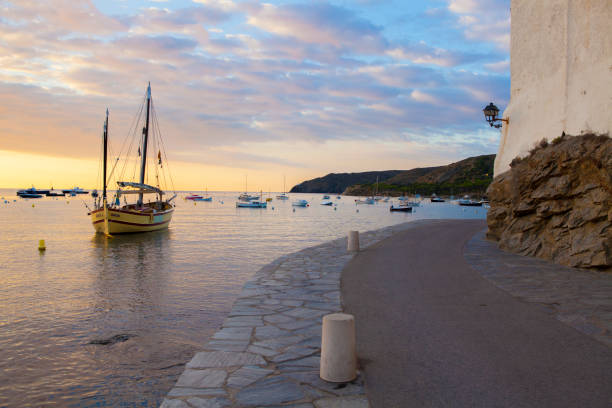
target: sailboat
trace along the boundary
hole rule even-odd
[[[160,138],[159,130],[151,131],[151,117],[153,117],[153,123],[157,123],[152,103],[150,82],[146,92],[146,116],[145,125],[142,129],[142,137],[138,152],[141,157],[140,164],[140,176],[138,182],[130,181],[117,181],[118,188],[113,201],[109,204],[107,186],[110,177],[107,178],[108,134],[108,108],[106,112],[103,135],[103,161],[102,196],[94,202],[94,209],[87,214],[91,216],[92,223],[96,231],[109,236],[113,234],[147,232],[168,228],[174,211],[172,200],[177,197],[175,193],[171,198],[164,200],[165,192],[159,187],[159,171],[162,167],[161,145],[157,156],[158,160],[157,164],[160,168],[155,167],[157,186],[153,186],[145,183],[145,178],[147,174],[147,153],[150,142],[150,136]],[[126,199],[127,195],[138,195],[135,203],[128,204]],[[153,195],[153,201],[144,202],[145,195]],[[119,157],[111,172],[111,178],[117,165]],[[121,205],[120,197],[124,197],[125,204]],[[139,114],[139,120],[142,113],[143,107]],[[161,139],[157,140],[159,146]]]
[[[236,207],[239,208],[267,208],[267,201],[262,200],[262,192],[260,192],[260,194],[259,199],[244,200],[240,200],[236,202]]]
[[[285,176],[283,178],[283,192],[279,195],[276,196],[277,199],[282,200],[288,200],[289,198],[289,197],[286,193]]]
[[[249,176],[245,175],[245,192],[239,195],[238,200],[241,201],[249,201],[256,200],[261,197],[257,196],[248,194],[248,187],[247,185],[248,177]]]

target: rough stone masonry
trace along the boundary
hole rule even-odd
[[[530,155],[524,158],[516,158],[511,165],[511,169],[496,177],[488,190],[491,207],[487,216],[488,229],[487,237],[498,241],[501,249],[524,255],[535,256],[573,267],[592,268],[608,270],[612,269],[612,139],[607,136],[584,135],[575,137],[569,136],[559,137],[549,144],[544,140],[531,151]]]

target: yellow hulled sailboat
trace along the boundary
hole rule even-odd
[[[140,177],[138,182],[130,181],[117,181],[118,188],[115,193],[113,202],[109,203],[107,197],[107,183],[116,170],[119,158],[115,162],[111,172],[111,176],[107,179],[108,133],[108,109],[104,123],[103,142],[103,183],[102,196],[96,199],[93,210],[89,212],[95,231],[109,236],[113,234],[147,232],[168,228],[173,215],[174,207],[172,200],[177,197],[175,193],[171,198],[164,200],[165,193],[160,187],[159,170],[163,168],[161,150],[163,146],[159,132],[150,132],[150,116],[155,117],[151,96],[150,83],[145,96],[146,112],[145,124],[142,130],[142,137],[138,147],[138,154],[141,158],[139,163],[140,171]],[[155,175],[157,186],[146,184],[147,172],[147,154],[150,142],[150,133],[158,145],[158,160],[155,166]],[[131,204],[127,203],[127,196],[137,196],[136,202]],[[154,201],[144,201],[145,195],[153,195]],[[140,118],[143,112],[141,107],[136,123],[140,123]],[[125,164],[121,173],[125,173]],[[121,206],[121,198],[125,200]],[[125,156],[129,156],[129,150]],[[157,123],[156,119],[152,122]]]

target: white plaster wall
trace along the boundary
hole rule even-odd
[[[526,155],[535,144],[544,138],[551,140],[565,133],[573,135],[589,132],[612,134],[612,0],[511,0],[511,99],[502,116],[509,118],[509,124],[503,124],[499,151],[495,163],[495,176],[507,171],[513,158]]]

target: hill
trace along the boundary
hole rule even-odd
[[[416,193],[427,195],[434,193],[441,195],[477,194],[483,195],[492,180],[495,155],[483,155],[465,159],[445,166],[418,168],[407,170],[374,171],[361,173],[344,173],[338,174],[332,173],[322,177],[300,183],[291,189],[291,192],[330,193],[336,194],[341,192],[348,195],[369,195],[373,193],[377,177],[379,178],[378,193],[386,195],[398,195]]]
[[[338,194],[342,193],[350,186],[357,184],[362,184],[375,183],[378,176],[379,180],[386,180],[395,176],[403,172],[403,170],[389,170],[385,171],[375,171],[356,173],[331,173],[325,176],[302,182],[291,189],[290,192],[295,193],[323,193]]]

